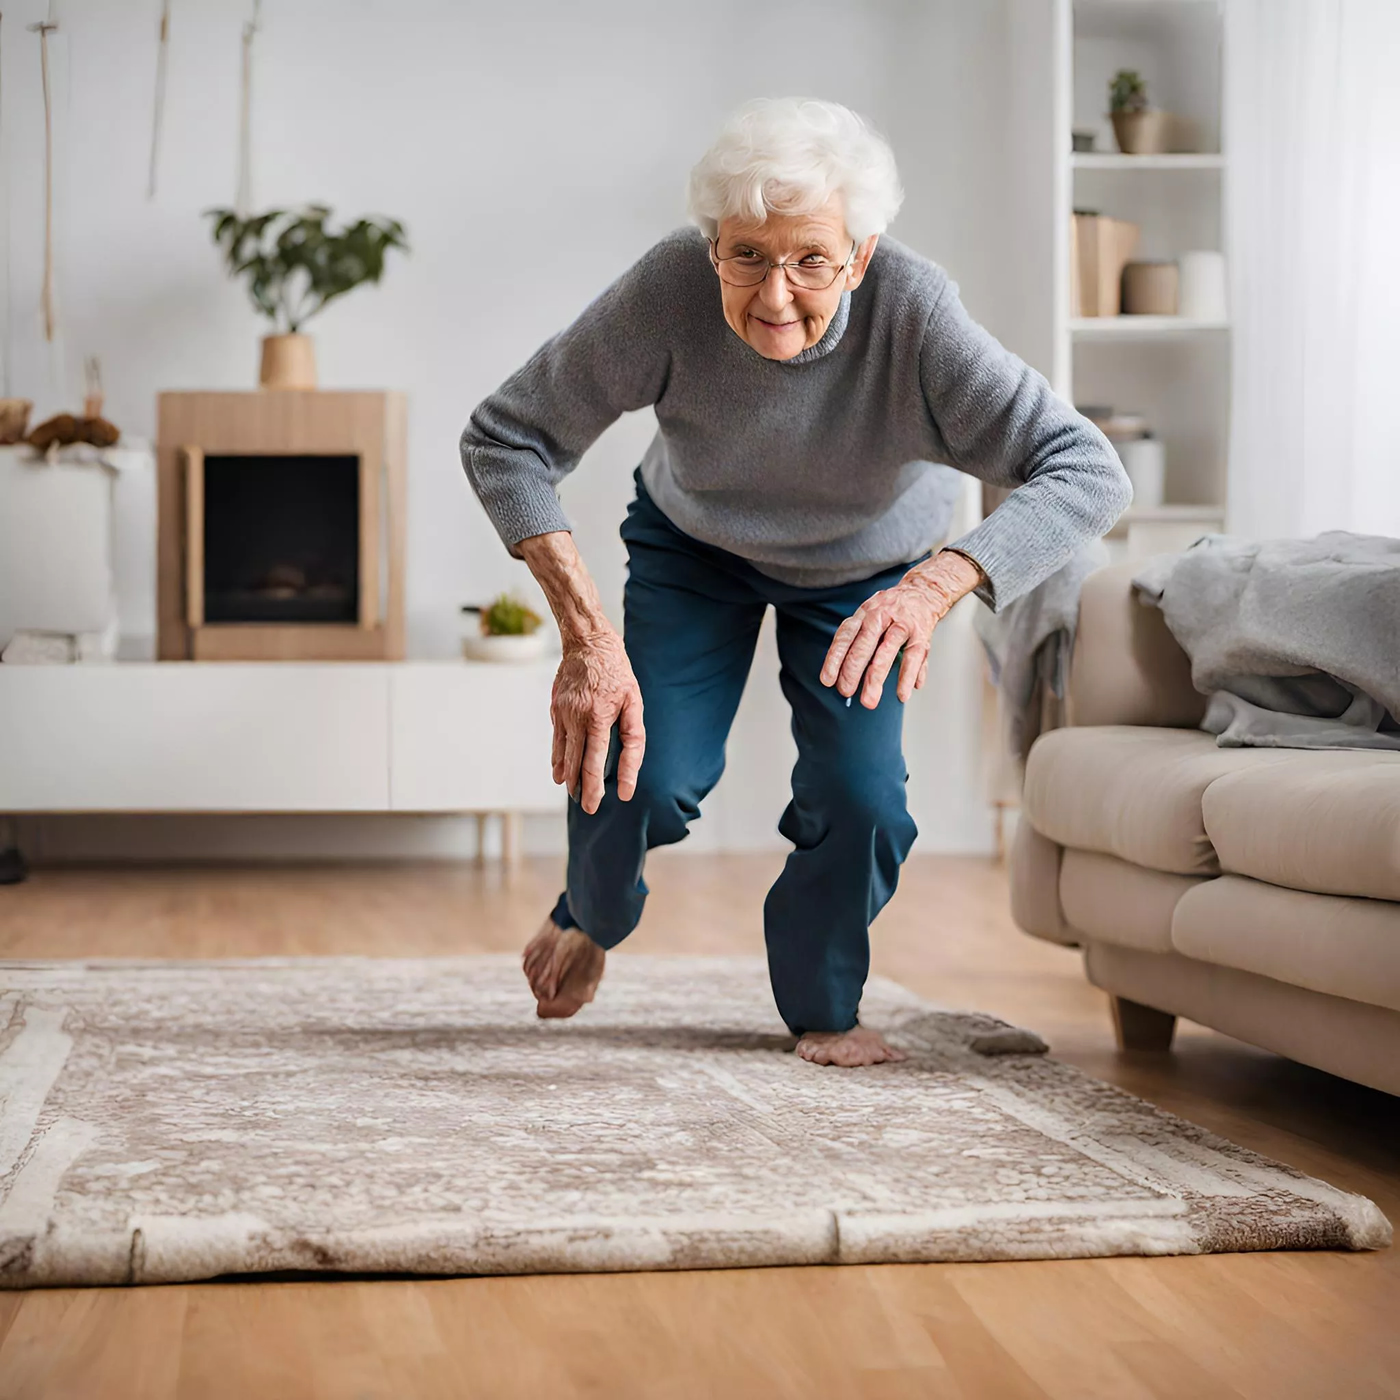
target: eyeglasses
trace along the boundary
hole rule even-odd
[[[743,287],[757,286],[766,280],[771,270],[778,267],[793,286],[807,290],[823,290],[829,288],[841,274],[849,269],[855,257],[857,244],[853,242],[850,256],[842,263],[834,263],[820,254],[809,254],[796,261],[773,261],[750,249],[723,258],[718,255],[718,242],[711,239],[711,259],[721,280],[731,285]]]

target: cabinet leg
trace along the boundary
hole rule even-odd
[[[1163,1052],[1170,1049],[1176,1023],[1176,1016],[1113,994],[1110,998],[1117,1043],[1121,1050]]]
[[[523,819],[519,812],[507,811],[502,814],[502,853],[503,861],[507,868],[514,869],[519,866],[521,857]]]
[[[15,821],[8,817],[0,817],[0,885],[16,884],[25,880],[28,873],[28,866],[19,847]]]

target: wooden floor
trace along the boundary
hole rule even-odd
[[[697,1397],[1037,1397],[1183,1400],[1400,1397],[1400,1256],[1384,1254],[1284,1254],[975,1265],[859,1267],[497,1279],[303,1281],[0,1293],[0,1397],[254,1397]],[[1370,1197],[1400,1221],[1400,1102],[1187,1026],[1172,1056],[1115,1054],[1104,997],[1084,982],[1075,954],[1021,937],[1009,922],[1003,871],[987,861],[916,856],[875,932],[875,967],[941,1004],[992,1011],[1043,1032],[1058,1056],[1251,1147]],[[495,866],[38,871],[26,885],[0,890],[0,957],[436,954],[519,949],[557,892],[558,864],[540,860],[507,877]],[[760,901],[778,858],[673,856],[653,861],[648,919],[629,947],[650,953],[760,951]]]

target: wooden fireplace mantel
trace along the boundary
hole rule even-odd
[[[261,391],[245,392],[166,392],[158,397],[157,657],[162,660],[388,661],[404,657],[404,569],[406,530],[406,397],[387,391]],[[203,458],[218,455],[277,455],[351,455],[360,459],[361,576],[358,623],[203,623],[198,573],[200,540],[190,541],[190,526],[197,518]]]

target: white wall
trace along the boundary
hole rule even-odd
[[[894,234],[950,267],[972,312],[1013,347],[1044,363],[1044,191],[1025,175],[1046,123],[1033,86],[1010,98],[1012,62],[1038,70],[1025,25],[1047,22],[1049,0],[713,3],[663,6],[631,0],[493,5],[432,0],[268,0],[255,50],[253,203],[261,206],[323,200],[345,217],[375,210],[404,220],[413,255],[391,265],[382,288],[357,291],[313,324],[324,387],[401,387],[411,394],[408,599],[411,648],[426,655],[453,650],[461,602],[533,584],[501,548],[462,478],[455,443],[471,407],[656,238],[682,221],[684,176],[727,110],[749,95],[802,91],[841,100],[870,115],[893,139],[909,195]],[[155,64],[155,0],[55,0],[52,47],[57,108],[60,343],[46,348],[39,335],[42,134],[36,40],[24,30],[46,10],[40,0],[16,0],[5,7],[1,168],[5,185],[9,278],[8,391],[34,398],[41,415],[80,402],[82,357],[102,356],[109,415],[131,435],[151,435],[158,389],[252,387],[260,327],[239,289],[224,278],[199,211],[233,200],[240,27],[252,3],[175,4],[158,197],[144,197]],[[943,631],[930,686],[909,712],[911,796],[927,849],[987,849],[990,829],[979,786],[978,663],[965,614]],[[697,831],[696,847],[773,845],[791,751],[768,642],[731,744],[731,770]],[[583,550],[617,611],[624,561],[616,532],[652,422],[639,413],[606,433],[562,493]],[[153,498],[149,480],[123,486],[117,549],[124,631],[153,631]],[[246,854],[324,849],[328,826],[242,823],[208,826],[217,849]],[[384,851],[456,851],[460,839],[449,822],[428,838],[419,823],[379,829]],[[530,840],[557,846],[558,829],[539,827]],[[102,844],[90,822],[73,849]],[[65,849],[62,825],[51,826],[50,848]]]

